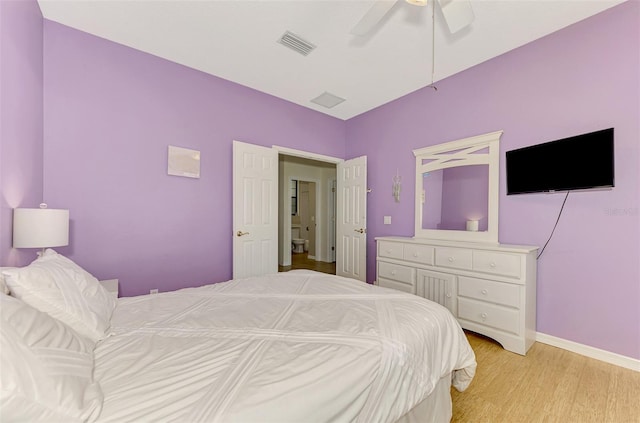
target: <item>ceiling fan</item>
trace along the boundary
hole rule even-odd
[[[457,32],[470,24],[474,19],[474,15],[470,0],[430,0],[439,4],[449,30],[452,34]],[[350,33],[355,35],[362,36],[366,35],[377,26],[384,17],[399,0],[377,0],[373,5],[361,19],[352,29]],[[427,0],[406,0],[408,3],[419,6],[427,6]]]

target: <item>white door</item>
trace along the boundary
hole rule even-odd
[[[278,211],[277,207],[278,189],[278,152],[273,149],[240,142],[233,140],[233,275],[234,279],[277,272],[278,232]]]
[[[366,223],[367,169],[366,156],[363,156],[337,164],[337,182],[338,192],[337,199],[336,252],[336,274],[342,276],[353,278],[366,282]]]

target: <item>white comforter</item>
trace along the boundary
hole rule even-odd
[[[458,323],[444,307],[418,297],[348,279],[309,271],[294,271],[260,278],[250,278],[160,294],[120,299],[112,319],[113,336],[99,343],[96,349],[95,375],[104,392],[105,402],[99,421],[125,422],[195,421],[274,422],[394,422],[428,395],[440,378],[452,372],[454,387],[464,390],[475,373],[475,357]]]

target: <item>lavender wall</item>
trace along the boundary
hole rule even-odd
[[[279,145],[339,157],[344,157],[345,141],[344,122],[229,82],[49,21],[44,22],[44,64],[45,195],[52,206],[69,208],[71,220],[70,246],[60,250],[100,278],[119,278],[121,291],[124,296],[147,293],[151,287],[162,291],[226,280],[231,277],[232,212],[232,139],[266,146]],[[166,175],[168,144],[201,150],[201,178],[197,180]]]
[[[44,47],[42,21],[36,2],[1,2],[0,7],[0,117],[0,190],[0,264],[22,264],[30,259],[32,253],[10,250],[10,207],[36,205],[44,197],[52,207],[71,208],[71,246],[61,250],[101,278],[119,277],[124,295],[148,292],[149,288],[171,289],[227,279],[231,273],[231,139],[265,145],[278,144],[341,157],[368,154],[370,186],[374,189],[369,198],[369,276],[374,279],[375,235],[413,235],[413,149],[504,128],[502,151],[612,126],[616,128],[616,188],[610,191],[572,193],[555,236],[538,265],[538,331],[640,359],[640,244],[638,209],[640,155],[639,52],[640,7],[636,1],[627,3],[439,83],[439,91],[422,90],[344,123],[248,89],[50,22],[44,24]],[[551,229],[563,198],[561,194],[507,197],[501,183],[500,242],[542,245]],[[202,150],[202,179],[196,180],[166,176],[166,146],[172,144]],[[402,202],[396,204],[387,192],[397,168],[404,169]],[[422,109],[420,122],[405,110]],[[381,225],[384,214],[394,216],[392,225]],[[44,108],[42,108],[42,60],[44,56]],[[42,135],[44,126],[44,187]]]
[[[616,188],[607,191],[575,192],[570,195],[554,237],[538,263],[537,331],[639,359],[640,355],[640,228],[639,224],[640,162],[639,98],[640,4],[633,0],[438,83],[438,92],[425,88],[347,122],[347,156],[368,155],[370,185],[373,189],[368,206],[368,273],[373,279],[375,254],[374,237],[385,235],[413,235],[413,203],[407,194],[399,205],[390,200],[387,191],[396,169],[404,169],[405,193],[412,192],[413,149],[502,129],[499,242],[542,246],[552,231],[564,194],[505,195],[504,151],[609,127],[615,127]],[[393,225],[382,225],[384,215],[393,215]],[[415,119],[417,109],[421,119]]]
[[[11,248],[12,236],[12,207],[37,207],[43,198],[43,64],[42,56],[43,50],[42,16],[38,5],[35,0],[31,1],[3,0],[0,4],[0,265],[11,266],[22,266],[35,259],[35,250],[17,250]]]

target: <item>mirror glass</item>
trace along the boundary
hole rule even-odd
[[[488,226],[488,197],[489,169],[488,165],[469,165],[436,170],[424,173],[422,178],[423,182],[424,197],[422,223],[422,229],[458,230],[467,231],[467,220],[478,221],[478,231],[486,231]]]
[[[298,214],[298,181],[292,179],[291,182],[291,215],[293,216],[297,216]]]

